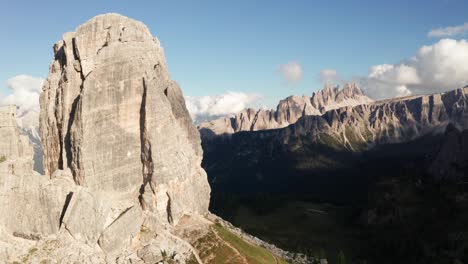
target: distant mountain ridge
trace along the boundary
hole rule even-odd
[[[468,86],[443,93],[404,97],[329,110],[322,115],[306,115],[299,118],[295,123],[283,128],[254,131],[242,131],[228,135],[215,133],[206,128],[200,130],[204,153],[203,166],[207,171],[214,190],[221,188],[246,189],[238,175],[255,181],[256,177],[263,179],[261,184],[250,187],[256,191],[258,187],[268,190],[275,188],[282,188],[298,179],[314,179],[300,175],[307,174],[320,175],[319,170],[337,170],[346,166],[354,166],[359,163],[361,155],[383,148],[425,139],[443,135],[449,125],[461,131],[468,129]],[[285,184],[275,184],[273,188],[263,182],[274,181],[281,178]],[[293,188],[310,188],[310,184],[302,183]],[[435,178],[440,178],[437,173],[428,172]],[[457,156],[450,161],[461,162]],[[270,179],[263,175],[278,175]],[[451,152],[449,148],[440,153]],[[416,149],[408,149],[404,151],[419,151]]]
[[[238,113],[233,116],[229,116],[214,120],[201,123],[198,127],[204,137],[208,137],[212,135],[231,134],[242,131],[255,131],[282,128],[294,123],[300,118],[304,116],[315,115],[321,115],[331,109],[347,106],[354,106],[373,102],[373,100],[366,96],[355,83],[347,84],[341,90],[338,86],[332,87],[328,85],[323,89],[315,93],[311,96],[290,96],[280,101],[275,110],[269,110],[263,109],[257,110],[250,108],[244,110]]]
[[[298,97],[290,97],[279,103],[275,121],[284,119],[284,113],[289,113],[289,118],[291,125],[282,127],[278,126],[258,126],[258,117],[265,112],[261,110],[255,114],[255,118],[251,118],[254,112],[247,110],[229,119],[226,118],[202,124],[199,127],[202,137],[207,141],[218,135],[235,133],[235,132],[265,130],[273,128],[283,128],[275,131],[261,131],[262,136],[274,134],[276,138],[286,143],[291,136],[311,136],[314,141],[325,140],[322,135],[331,136],[336,143],[348,149],[361,149],[370,145],[382,143],[396,143],[416,138],[439,129],[442,133],[448,124],[452,123],[460,129],[468,129],[468,86],[447,92],[428,95],[418,95],[392,99],[338,107],[329,98],[330,89],[325,89],[319,92],[320,96],[315,95],[310,99],[319,101],[320,110],[325,111],[322,115],[310,111],[305,104],[301,115],[297,110],[301,107],[293,106],[282,102]],[[220,123],[227,120],[231,121],[232,128],[221,131]],[[343,92],[348,93],[346,98],[350,98],[357,93],[351,93],[345,88]],[[251,127],[249,131],[243,124],[250,120]],[[284,110],[283,105],[290,106]],[[271,124],[286,124],[279,122]],[[341,100],[342,104],[347,100]],[[326,111],[327,107],[332,110]]]

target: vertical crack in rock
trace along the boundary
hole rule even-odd
[[[62,119],[59,113],[60,109],[56,108],[54,112],[54,117],[55,117],[58,134],[58,138],[61,139],[63,138],[62,131],[62,123],[61,121]],[[57,169],[59,169],[63,170],[63,141],[59,139],[59,152],[57,168],[51,168],[53,169],[49,171],[52,173]],[[61,90],[57,88],[55,98],[55,105],[59,106],[63,104],[60,102],[61,98]]]
[[[168,192],[166,192],[166,194],[168,198],[166,209],[167,215],[167,221],[171,224],[173,223],[173,219],[171,205],[171,198]]]
[[[78,169],[76,166],[80,162],[77,160],[73,160],[74,156],[73,153],[74,147],[72,143],[72,137],[71,133],[72,127],[76,120],[75,121],[77,114],[77,110],[79,107],[81,96],[83,90],[84,84],[86,78],[84,75],[82,70],[79,71],[81,80],[80,87],[80,93],[73,101],[70,111],[64,141],[65,152],[67,160],[67,167],[70,168],[75,182],[80,185],[83,185],[84,181],[84,176],[77,173]],[[79,64],[81,70],[82,68],[81,61],[77,44],[76,43],[76,38],[72,38],[72,47],[74,58]],[[77,156],[77,153],[74,154]]]
[[[67,194],[65,201],[60,217],[59,223],[59,227],[61,227],[63,222],[63,219],[68,208],[70,202],[73,195],[73,192],[71,192]]]
[[[71,169],[75,181],[79,184],[82,182],[82,179],[78,179],[75,171],[72,165],[73,156],[72,153],[71,133],[71,129],[73,124],[75,120],[75,116],[80,98],[81,98],[81,95],[78,95],[73,101],[69,117],[67,126],[66,135],[64,139],[65,149],[67,160],[67,167]],[[80,89],[82,89],[83,84],[82,83]]]
[[[102,50],[103,49],[109,45],[111,39],[110,30],[111,27],[107,27],[109,28],[106,28],[107,32],[107,34],[105,42],[97,51],[96,55],[100,55],[99,54]]]
[[[140,110],[140,129],[141,151],[142,172],[143,178],[143,183],[140,189],[140,194],[139,198],[140,204],[143,210],[148,209],[148,205],[143,196],[145,192],[148,185],[153,193],[155,192],[151,183],[153,174],[154,164],[153,166],[151,143],[149,139],[148,140],[147,127],[146,111],[147,95],[147,86],[145,78],[142,79],[143,89],[142,100]]]

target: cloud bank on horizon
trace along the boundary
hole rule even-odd
[[[186,106],[193,120],[198,121],[204,121],[199,119],[205,119],[209,120],[215,117],[223,116],[237,113],[250,106],[261,98],[261,96],[257,94],[252,94],[240,92],[229,91],[221,95],[209,96],[194,97],[190,96],[185,96]]]
[[[465,40],[443,39],[432,45],[424,46],[420,48],[414,57],[404,60],[397,64],[383,64],[370,67],[368,75],[360,78],[359,82],[367,94],[375,99],[384,99],[405,96],[415,94],[423,94],[441,92],[454,89],[468,85],[468,42]]]

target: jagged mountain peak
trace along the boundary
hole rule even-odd
[[[313,106],[323,113],[329,110],[338,108],[346,106],[353,106],[361,104],[366,104],[374,101],[365,95],[356,83],[348,83],[343,86],[342,90],[338,85],[333,87],[329,85],[325,85],[323,89],[313,93],[311,100]]]
[[[243,131],[255,131],[282,128],[295,123],[300,118],[304,116],[321,115],[329,110],[347,106],[354,106],[373,102],[373,100],[366,96],[355,83],[345,84],[342,90],[339,86],[325,85],[323,89],[313,93],[312,97],[305,95],[302,96],[292,95],[280,100],[275,110],[268,110],[262,109],[256,110],[249,108],[229,117],[224,117],[219,119],[201,123],[198,127],[204,136],[227,134]]]

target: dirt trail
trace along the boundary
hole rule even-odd
[[[179,241],[191,249],[192,253],[195,257],[199,264],[204,264],[200,257],[199,256],[197,250],[189,243],[181,238],[175,235],[174,235],[169,232],[167,232],[168,235]]]
[[[236,248],[226,241],[220,237],[216,230],[213,228],[212,230],[216,237],[221,241],[227,246],[231,249],[238,255],[240,256],[241,260],[244,264],[248,264],[248,262],[244,255],[241,254]]]

